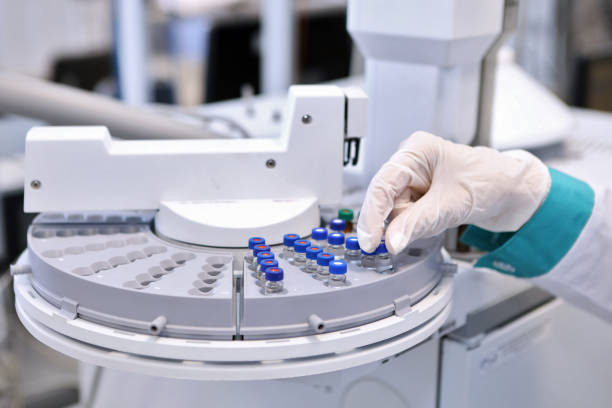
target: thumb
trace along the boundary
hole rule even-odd
[[[386,233],[386,245],[391,253],[396,254],[403,250],[409,244],[421,238],[433,236],[438,234],[445,230],[449,221],[445,215],[449,213],[440,207],[440,202],[439,195],[436,190],[431,190],[416,201],[411,203],[407,203],[404,207],[395,217],[388,227]]]

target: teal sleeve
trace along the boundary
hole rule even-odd
[[[478,260],[475,266],[491,268],[500,272],[520,277],[533,277],[543,275],[552,269],[565,255],[571,248],[589,219],[594,205],[594,193],[590,186],[586,183],[553,169],[549,169],[551,177],[551,187],[548,195],[540,207],[532,217],[522,228],[515,232],[494,233],[471,225],[461,237],[461,242],[490,252]]]

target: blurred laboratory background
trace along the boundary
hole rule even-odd
[[[0,74],[0,86],[15,84],[21,89],[33,87],[31,100],[14,104],[0,88],[0,289],[2,308],[0,318],[0,407],[43,407],[90,406],[96,395],[79,393],[78,363],[35,341],[21,325],[15,314],[9,267],[26,246],[26,230],[34,215],[23,213],[23,189],[25,133],[33,126],[44,124],[86,124],[98,103],[102,106],[108,98],[134,108],[133,117],[140,124],[150,115],[173,118],[187,134],[193,128],[227,137],[259,137],[277,134],[283,119],[283,105],[289,84],[339,83],[363,85],[365,61],[347,31],[347,3],[341,0],[0,0]],[[516,11],[516,29],[508,36],[496,57],[498,65],[495,99],[510,115],[493,117],[491,145],[500,149],[526,147],[555,162],[555,153],[577,150],[576,143],[588,143],[596,149],[612,149],[612,138],[565,142],[565,137],[578,126],[610,126],[612,106],[612,0],[521,0]],[[59,96],[57,111],[72,109],[61,94],[77,89],[106,99],[89,99],[81,111],[60,112],[40,108],[56,90]],[[115,137],[144,138],[138,130],[110,120],[107,124]],[[533,92],[535,108],[511,97],[516,92]],[[519,112],[525,113],[521,126],[510,126]],[[51,84],[71,88],[46,88]],[[598,178],[608,179],[606,175],[596,171]],[[108,105],[109,113],[117,107]],[[95,387],[94,373],[90,384]]]

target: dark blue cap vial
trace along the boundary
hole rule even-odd
[[[326,240],[328,236],[328,232],[326,228],[313,228],[311,236],[313,240]]]
[[[295,252],[300,253],[305,253],[307,248],[311,246],[310,241],[306,240],[296,240],[294,244],[294,248]]]
[[[299,235],[292,233],[288,233],[290,234],[285,234],[283,238],[283,243],[285,246],[292,247],[294,246],[295,241],[299,239],[300,238]]]
[[[278,267],[278,261],[274,259],[263,259],[260,264],[262,268],[264,271],[271,267]]]
[[[382,240],[376,250],[376,254],[384,254],[388,253],[388,251],[384,240]]]
[[[330,229],[334,231],[344,231],[346,228],[346,221],[339,218],[336,218],[331,220],[330,225]]]
[[[346,274],[347,272],[347,266],[346,262],[342,261],[333,261],[329,263],[329,270],[330,274]]]
[[[346,249],[351,250],[360,250],[360,246],[357,237],[348,237],[346,240]]]
[[[268,252],[270,251],[270,247],[268,245],[262,244],[258,244],[253,247],[253,256],[255,256],[256,257],[259,252]]]
[[[306,257],[307,259],[316,260],[319,253],[323,252],[322,248],[317,246],[311,246],[306,249]]]
[[[345,240],[345,236],[344,233],[335,232],[328,235],[328,243],[331,245],[343,245]]]
[[[270,259],[274,259],[275,257],[273,253],[266,251],[262,251],[264,252],[259,252],[257,255],[257,263],[260,264],[261,264],[263,260]]]
[[[278,281],[282,281],[284,277],[284,272],[282,268],[276,267],[271,267],[267,269],[265,273],[265,277],[267,281],[277,282]]]
[[[325,252],[324,252],[317,254],[317,264],[321,266],[328,266],[330,262],[334,260],[336,258],[333,254]]]
[[[250,237],[248,241],[248,247],[249,249],[253,249],[255,245],[261,244],[265,244],[265,239],[261,237]]]

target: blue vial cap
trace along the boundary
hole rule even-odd
[[[283,238],[283,243],[285,246],[292,247],[294,246],[295,241],[299,239],[300,238],[299,235],[292,233],[288,233],[290,234],[285,234]]]
[[[264,271],[271,267],[278,267],[278,261],[274,259],[265,259],[260,262],[260,264],[261,266]]]
[[[328,243],[331,245],[343,245],[345,240],[345,236],[344,233],[335,232],[328,235]]]
[[[328,232],[326,228],[314,228],[311,235],[313,240],[326,240],[328,236]]]
[[[311,246],[306,249],[306,258],[308,259],[315,260],[317,259],[317,255],[323,251],[321,247],[315,246]]]
[[[253,247],[253,256],[256,257],[259,252],[268,252],[270,251],[270,247],[268,245],[262,244],[258,244]]]
[[[325,252],[322,252],[317,255],[317,264],[321,266],[328,266],[330,262],[334,260],[336,258],[333,254]]]
[[[334,231],[344,231],[346,228],[346,221],[339,218],[336,218],[331,220],[330,225],[330,229]]]
[[[262,261],[266,259],[274,259],[275,257],[273,253],[266,251],[262,251],[257,254],[257,263],[260,264],[261,264]]]
[[[388,253],[388,251],[384,240],[383,239],[379,245],[376,250],[376,254],[383,254]]]
[[[310,241],[306,240],[296,240],[294,244],[294,248],[295,252],[300,253],[305,253],[307,248],[311,246]]]
[[[347,272],[347,266],[346,262],[342,261],[331,261],[329,264],[329,270],[330,274],[346,274]]]
[[[349,250],[360,250],[360,246],[357,237],[348,237],[346,240],[346,248]]]
[[[255,245],[261,244],[265,244],[265,239],[261,237],[250,237],[248,241],[248,247],[249,249],[253,249]]]
[[[272,282],[282,281],[284,277],[284,272],[282,268],[276,267],[271,267],[267,269],[265,273],[265,277],[267,281],[274,281]]]

